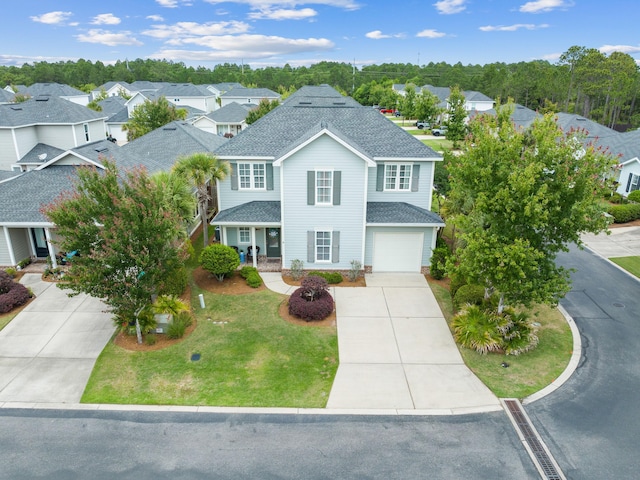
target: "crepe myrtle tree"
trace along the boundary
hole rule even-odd
[[[480,115],[470,123],[470,133],[465,140],[461,155],[450,159],[449,171],[450,175],[449,211],[456,214],[462,232],[461,245],[447,267],[450,274],[462,275],[468,282],[483,285],[486,298],[495,292],[499,297],[498,314],[506,304],[526,306],[534,302],[554,304],[569,290],[569,272],[555,263],[557,252],[568,250],[568,245],[574,243],[581,245],[580,235],[583,231],[596,233],[606,229],[609,222],[605,216],[600,201],[601,195],[608,189],[605,179],[615,161],[609,154],[586,141],[584,132],[575,130],[563,132],[551,114],[538,118],[527,130],[517,129],[509,117],[514,105],[497,106],[497,116]]]
[[[110,307],[119,325],[136,320],[139,342],[141,341],[137,314],[151,303],[153,294],[162,293],[165,285],[183,267],[186,256],[184,229],[179,215],[168,201],[164,191],[141,169],[119,172],[114,162],[106,160],[103,170],[93,167],[79,167],[73,190],[63,193],[52,203],[43,208],[43,213],[55,224],[58,238],[57,245],[60,251],[78,251],[58,286],[72,291],[71,295],[85,293],[101,299]]]

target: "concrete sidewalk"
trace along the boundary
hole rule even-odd
[[[489,390],[464,364],[436,300],[423,274],[373,274],[366,276],[367,288],[336,288],[335,293],[340,364],[327,404],[327,409],[336,410],[367,409],[371,410],[426,411],[445,414],[500,410],[501,406],[498,400]]]
[[[604,258],[610,258],[632,256],[640,256],[640,227],[635,226],[629,227],[618,227],[610,229],[611,234],[602,233],[595,235],[590,233],[584,234],[580,237],[586,246]]]
[[[115,327],[109,313],[103,313],[106,307],[102,302],[86,295],[69,297],[52,283],[42,281],[40,274],[24,274],[20,282],[32,289],[37,297],[13,319],[0,333],[0,404],[7,402],[36,403],[79,403],[96,360],[113,334]]]

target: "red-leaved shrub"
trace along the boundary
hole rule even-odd
[[[289,300],[289,314],[308,321],[314,321],[321,320],[329,316],[333,311],[334,307],[334,303],[333,299],[328,291],[328,285],[326,280],[320,277],[314,276],[308,276],[301,283],[301,287],[294,291]]]
[[[22,284],[14,282],[6,272],[0,270],[0,314],[6,313],[10,311],[14,308],[25,304],[30,299],[30,294],[27,288]]]

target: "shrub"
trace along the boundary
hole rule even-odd
[[[328,291],[323,291],[312,301],[308,299],[306,289],[301,287],[294,291],[289,300],[289,312],[290,314],[307,321],[316,321],[321,320],[327,317],[333,312],[334,306],[334,301]]]
[[[21,269],[25,268],[27,265],[31,264],[31,259],[32,258],[28,257],[19,262],[18,265],[20,268]]]
[[[624,197],[620,194],[616,192],[613,192],[608,198],[607,196],[607,200],[611,203],[615,204],[619,204],[623,203],[624,199]]]
[[[291,275],[294,280],[299,280],[303,275],[304,262],[303,261],[298,259],[295,259],[291,261],[291,270],[290,268]]]
[[[252,288],[257,288],[261,286],[262,284],[262,280],[260,276],[257,271],[248,274],[246,278],[246,284]]]
[[[355,282],[359,277],[361,273],[362,267],[362,263],[356,260],[352,260],[350,263],[351,267],[348,273],[348,278],[350,282]]]
[[[518,313],[514,310],[509,308],[504,310],[501,315],[506,319],[505,328],[500,332],[503,338],[503,349],[506,355],[519,355],[534,349],[538,345],[539,339],[532,324],[528,320],[527,314],[523,312]]]
[[[157,338],[155,334],[150,334],[152,333],[145,335],[144,340],[146,345],[147,345],[151,346],[156,344],[157,342]]]
[[[204,248],[201,253],[199,261],[203,269],[214,275],[219,281],[223,281],[226,275],[232,274],[240,264],[240,259],[238,254],[232,247],[220,244],[212,244]]]
[[[320,277],[326,280],[328,284],[335,284],[342,283],[343,279],[342,275],[338,272],[316,271],[312,271],[308,273],[308,276],[315,276]]]
[[[257,268],[250,266],[243,266],[240,270],[240,275],[245,279],[247,279],[249,275],[253,273],[257,273]]]
[[[192,320],[191,315],[187,312],[181,312],[173,318],[172,322],[168,325],[166,334],[168,339],[175,339],[182,338],[185,333],[187,328],[192,324]]]
[[[447,247],[438,247],[433,250],[431,258],[430,270],[429,272],[432,277],[437,280],[444,278],[446,271],[446,263],[449,256],[449,251]]]
[[[0,271],[0,314],[7,313],[17,307],[25,304],[32,296],[29,290],[22,284],[14,282],[7,272],[3,271]]]
[[[481,305],[484,299],[485,289],[481,285],[473,284],[466,284],[468,285],[463,285],[458,288],[453,300],[454,305],[458,308],[464,307],[466,305]]]
[[[10,267],[5,270],[5,271],[11,278],[15,278],[17,274],[17,270],[15,268],[11,267]]]
[[[168,276],[164,281],[162,286],[158,290],[160,295],[180,296],[187,288],[189,281],[189,275],[187,270],[185,267],[181,267],[176,269],[173,274]]]
[[[629,201],[636,202],[640,203],[640,190],[635,190],[628,194],[627,198]]]
[[[615,223],[626,223],[640,218],[640,204],[625,204],[623,205],[613,205],[608,208],[608,213],[613,216]]]
[[[455,274],[451,276],[450,288],[450,294],[452,298],[452,300],[459,289],[459,288],[467,284],[467,280],[462,275],[458,274]]]
[[[462,346],[476,351],[482,354],[490,352],[502,351],[503,340],[498,328],[500,327],[499,318],[484,310],[479,305],[468,305],[453,318],[451,325],[453,332],[454,339]]]

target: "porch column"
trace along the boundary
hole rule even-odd
[[[222,226],[221,231],[221,243],[224,245],[228,245],[227,238],[227,228],[226,226]]]
[[[256,250],[256,228],[252,226],[251,229],[251,236],[252,258],[252,266],[257,269],[257,259],[258,253]]]
[[[4,226],[3,225],[3,229],[6,242],[9,255],[10,262],[12,266],[18,265],[17,264],[17,263],[13,249],[11,240],[8,227]]]
[[[45,235],[49,257],[51,260],[51,264],[54,269],[58,267],[56,258],[55,251],[51,242],[51,237],[49,228],[44,228]]]

